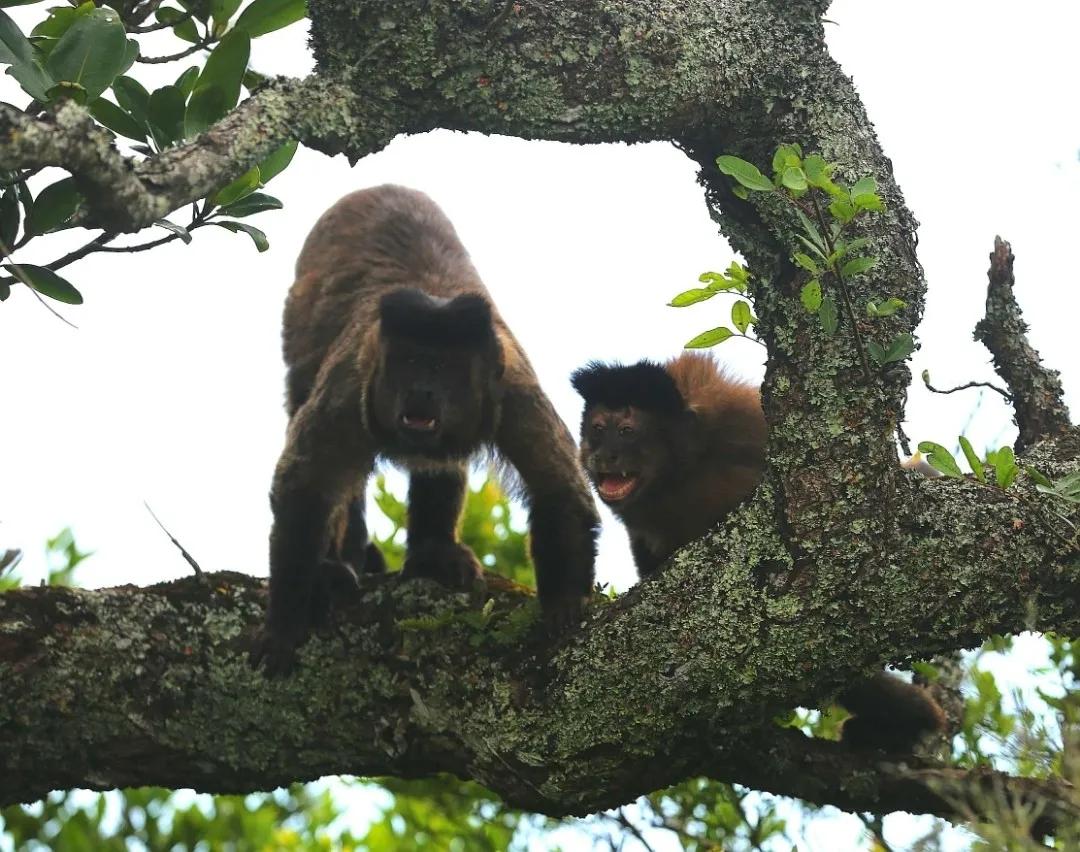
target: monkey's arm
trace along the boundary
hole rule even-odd
[[[568,430],[538,385],[511,385],[504,398],[500,423],[496,439],[497,449],[517,471],[524,485],[530,513],[530,544],[540,600],[546,616],[557,628],[576,617],[582,602],[592,589],[594,574],[595,542],[599,520],[590,491],[580,469],[573,441]]]
[[[314,580],[331,544],[331,518],[335,513],[344,512],[355,486],[367,477],[374,458],[361,419],[360,383],[348,357],[342,357],[322,371],[311,395],[290,421],[284,449],[275,471],[271,495],[274,518],[270,539],[270,596],[265,628],[253,653],[253,663],[263,662],[270,673],[282,673],[291,667],[295,649],[305,640],[316,612],[312,613]]]
[[[630,540],[631,552],[640,578],[644,577],[654,572],[661,565],[663,560],[657,557],[642,538],[631,536]]]

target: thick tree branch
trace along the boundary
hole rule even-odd
[[[797,588],[769,569],[775,563],[753,528],[753,506],[721,532],[679,554],[665,572],[612,603],[595,605],[582,632],[553,649],[518,631],[507,617],[521,595],[499,590],[491,623],[480,633],[455,617],[469,602],[429,584],[377,579],[338,612],[331,628],[306,644],[296,676],[268,681],[245,661],[249,634],[262,618],[263,584],[244,575],[209,575],[210,588],[195,582],[89,591],[33,588],[0,596],[0,740],[6,772],[0,779],[0,802],[32,799],[55,787],[157,784],[217,791],[262,789],[332,773],[412,777],[441,770],[477,779],[514,804],[552,814],[593,812],[697,773],[859,810],[903,809],[956,814],[954,796],[979,788],[986,780],[916,761],[901,765],[773,728],[766,721],[783,708],[825,702],[842,683],[881,664],[973,645],[987,635],[1031,628],[1080,633],[1080,559],[1043,535],[1040,512],[962,481],[909,479],[899,504],[907,545],[877,571],[849,579],[849,589]],[[1080,434],[1037,446],[1033,462],[1046,469],[1076,466]],[[1071,808],[1066,789],[994,776],[1018,795],[1052,795],[1056,808]],[[851,596],[879,601],[859,619],[837,618]]]
[[[178,208],[207,195],[236,178],[289,139],[303,138],[312,143],[325,132],[330,140],[349,132],[349,149],[356,156],[384,146],[393,134],[377,139],[351,126],[347,113],[350,95],[335,84],[314,76],[303,81],[279,79],[258,92],[193,141],[142,160],[123,156],[114,146],[112,136],[98,126],[84,109],[68,101],[40,119],[0,103],[0,169],[59,166],[71,172],[87,203],[73,221],[86,227],[99,227],[113,233],[138,231]]]
[[[985,316],[976,326],[974,338],[985,345],[992,355],[995,369],[1010,388],[1019,433],[1015,450],[1021,451],[1040,439],[1067,430],[1071,424],[1069,412],[1063,400],[1063,391],[1058,371],[1043,366],[1038,353],[1029,343],[1026,336],[1028,328],[1014,294],[1015,279],[1013,272],[1014,257],[1009,243],[996,236],[994,250],[991,254]]]
[[[421,585],[378,582],[303,652],[298,676],[269,683],[244,662],[246,634],[261,617],[261,590],[252,580],[219,575],[212,591],[194,585],[101,591],[27,590],[0,597],[0,746],[4,753],[0,800],[30,799],[53,787],[155,783],[209,790],[250,790],[331,773],[415,775],[444,770],[479,780],[516,805],[556,814],[591,812],[698,773],[853,808],[943,811],[958,807],[933,784],[951,783],[958,796],[982,781],[920,764],[903,768],[763,726],[778,710],[828,701],[843,683],[882,665],[972,646],[990,634],[1037,628],[1080,634],[1080,554],[1054,534],[1055,518],[1023,478],[1015,487],[1022,500],[961,480],[922,481],[897,469],[893,439],[910,375],[902,364],[865,378],[856,337],[885,342],[917,325],[926,291],[912,236],[915,225],[850,81],[823,50],[822,0],[592,0],[493,4],[485,0],[310,0],[312,38],[320,73],[304,81],[276,80],[193,142],[137,163],[120,156],[78,107],[67,105],[43,120],[0,109],[0,169],[60,165],[71,170],[88,202],[79,223],[133,231],[232,180],[290,137],[356,159],[397,135],[440,127],[580,142],[674,140],[700,165],[711,211],[753,268],[755,308],[770,355],[763,394],[770,429],[768,474],[752,503],[732,517],[723,531],[685,549],[662,574],[594,612],[582,633],[551,650],[514,633],[506,613],[516,600],[501,594],[493,622],[482,637],[453,616],[466,602]],[[800,305],[793,212],[763,194],[741,202],[713,166],[718,153],[736,153],[765,167],[783,141],[823,153],[846,181],[873,175],[888,211],[859,224],[878,265],[849,284],[853,305],[895,296],[909,307],[887,319],[848,316],[831,338]],[[1078,467],[1080,434],[1056,429],[1054,439],[1031,446],[1024,460],[1053,477]],[[1039,788],[1067,809],[1067,791]],[[1003,780],[1023,797],[1032,783]],[[1068,506],[1061,517],[1080,524],[1080,510]]]

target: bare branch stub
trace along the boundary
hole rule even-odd
[[[1028,329],[1014,294],[1013,254],[1009,243],[996,236],[991,259],[985,317],[976,325],[974,337],[991,352],[995,369],[1008,386],[1013,400],[1015,420],[1019,429],[1016,450],[1021,451],[1042,438],[1064,432],[1072,426],[1069,412],[1063,400],[1063,392],[1058,371],[1043,366],[1038,353],[1029,343],[1026,336]]]

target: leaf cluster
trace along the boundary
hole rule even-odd
[[[242,90],[257,79],[248,68],[251,41],[305,17],[305,0],[255,0],[245,5],[239,0],[179,0],[178,5],[154,4],[155,25],[139,25],[132,16],[139,3],[86,3],[48,8],[46,16],[25,35],[11,17],[0,7],[0,63],[34,101],[27,111],[35,112],[68,100],[84,106],[105,133],[126,141],[133,152],[149,156],[194,138],[228,114],[239,102]],[[169,238],[135,246],[105,248],[106,239],[98,238],[80,251],[43,265],[15,262],[11,256],[32,240],[73,226],[85,200],[69,176],[32,192],[27,183],[34,173],[17,170],[0,176],[0,256],[10,261],[2,266],[10,277],[0,280],[0,302],[8,297],[11,283],[18,281],[44,296],[68,304],[81,304],[83,296],[57,269],[94,251],[136,251],[175,239],[191,243],[191,230],[208,225],[247,235],[260,253],[269,247],[264,231],[240,219],[283,206],[277,198],[258,191],[290,164],[297,144],[290,141],[233,182],[214,191],[193,207],[191,220],[184,225],[163,219],[155,224],[170,232]],[[135,74],[141,63],[176,61],[199,51],[206,51],[203,63],[189,66],[171,83],[148,90]],[[144,33],[169,29],[175,38],[191,46],[172,57],[144,57],[138,41]],[[1,6],[23,5],[7,0]]]

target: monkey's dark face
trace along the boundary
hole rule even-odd
[[[679,418],[630,406],[617,408],[596,404],[587,408],[583,417],[580,456],[582,463],[600,498],[619,514],[646,499],[662,484],[666,472],[675,469],[679,426]]]
[[[496,395],[501,363],[486,302],[477,297],[462,297],[446,302],[435,300],[419,291],[405,290],[384,298],[381,307],[381,341],[379,361],[368,391],[370,425],[388,454],[416,454],[438,459],[466,456],[492,436],[495,421]]]

